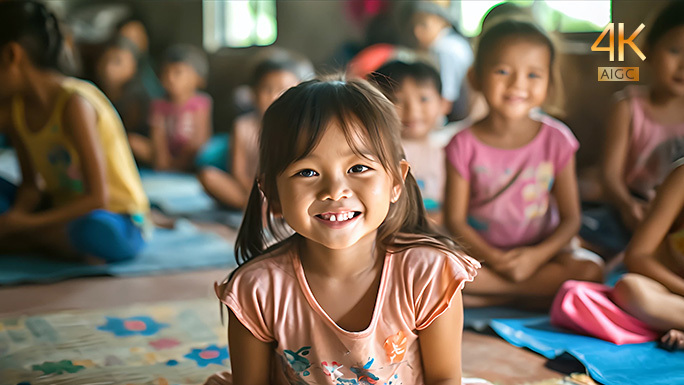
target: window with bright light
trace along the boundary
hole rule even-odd
[[[459,16],[460,30],[467,36],[474,36],[480,34],[481,21],[491,8],[505,2],[510,2],[522,7],[528,8],[533,14],[535,19],[547,30],[565,33],[582,32],[601,32],[606,25],[612,21],[610,0],[533,0],[513,1],[479,0],[465,0],[458,3],[454,3],[456,12]]]
[[[204,48],[209,52],[214,52],[223,47],[235,47],[266,46],[274,43],[277,37],[276,6],[275,0],[242,0],[238,1],[222,0],[203,0],[203,14]]]

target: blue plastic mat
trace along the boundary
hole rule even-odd
[[[16,155],[13,149],[0,147],[0,177],[14,184],[18,184],[21,178],[21,173]]]
[[[502,318],[512,318],[519,319],[536,318],[545,315],[544,313],[522,310],[504,307],[484,307],[482,308],[470,308],[464,309],[464,327],[473,329],[477,331],[483,331],[489,327],[492,320]]]
[[[238,227],[242,219],[242,213],[238,211],[227,210],[205,193],[196,176],[192,174],[169,172],[159,172],[142,169],[140,173],[145,192],[149,199],[152,206],[158,209],[168,216],[189,218],[195,220],[209,222],[218,222],[234,227]]]
[[[105,265],[88,265],[72,262],[53,260],[35,256],[0,256],[0,284],[6,285],[28,282],[39,282],[54,281],[77,277],[101,275],[128,276],[161,274],[173,271],[181,271],[196,270],[217,267],[235,267],[235,261],[232,244],[214,233],[203,232],[185,220],[178,220],[173,230],[163,229],[156,229],[153,236],[139,256],[133,260]]]
[[[503,319],[493,320],[490,325],[500,336],[513,345],[528,348],[550,359],[557,357],[566,352],[578,359],[587,369],[593,379],[603,384],[612,385],[661,385],[684,384],[684,351],[671,352],[658,348],[655,342],[623,345],[619,346],[596,338],[574,334],[551,325],[548,316],[528,319]]]

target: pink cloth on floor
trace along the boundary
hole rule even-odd
[[[641,321],[628,314],[611,301],[608,296],[613,289],[605,285],[596,283],[570,280],[565,282],[557,293],[551,308],[551,323],[556,326],[562,327],[599,338],[620,345],[652,341],[658,338],[658,334]]]

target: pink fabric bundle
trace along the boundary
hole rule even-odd
[[[605,285],[591,282],[583,282],[570,280],[564,283],[555,297],[551,310],[551,324],[593,336],[619,345],[634,343],[641,343],[655,340],[659,335],[641,321],[626,313],[608,298],[612,288]]]

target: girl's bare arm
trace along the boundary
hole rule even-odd
[[[630,137],[631,112],[628,100],[623,99],[614,104],[609,116],[606,129],[606,136],[601,167],[603,186],[608,199],[618,208],[630,226],[635,226],[641,219],[642,213],[638,210],[639,205],[631,195],[625,181],[625,164],[627,159]]]
[[[231,143],[231,148],[232,164],[231,173],[239,183],[246,191],[250,191],[254,180],[255,175],[247,175],[248,165],[249,161],[245,147],[249,144],[248,131],[256,128],[251,126],[247,121],[242,121],[238,119],[234,127]]]
[[[446,226],[450,233],[454,235],[456,239],[463,242],[467,247],[467,252],[473,257],[488,264],[496,264],[500,262],[504,255],[503,251],[488,244],[467,222],[467,218],[470,190],[470,183],[460,175],[447,159],[446,166],[447,171],[446,188],[444,202],[444,214]]]
[[[167,136],[163,124],[163,120],[161,116],[156,115],[151,118],[150,136],[151,136],[153,160],[153,167],[157,170],[168,170],[171,166],[171,157],[168,145]]]
[[[659,256],[657,252],[659,248],[666,240],[667,235],[676,219],[684,210],[684,166],[678,166],[670,175],[660,187],[656,196],[646,217],[634,234],[625,254],[625,263],[629,271],[649,277],[659,282],[674,293],[684,296],[684,278],[678,275],[662,263],[660,258],[668,258],[669,255]]]
[[[104,150],[101,146],[96,126],[97,118],[96,112],[92,105],[80,96],[74,95],[67,101],[63,117],[65,132],[73,141],[80,160],[83,182],[84,194],[81,198],[63,206],[30,215],[30,226],[37,228],[50,225],[63,224],[86,214],[93,210],[104,207],[108,196],[105,171]]]
[[[232,311],[229,311],[229,320],[228,331],[231,363],[233,379],[233,384],[238,385],[268,385],[270,376],[271,354],[272,348],[270,344],[261,341],[254,337],[250,331],[244,326],[239,321]]]
[[[463,319],[463,308],[461,291],[459,291],[452,300],[449,308],[426,328],[418,332],[424,376],[425,385],[460,385],[462,376],[461,365],[461,350]]]
[[[20,167],[22,179],[17,191],[15,199],[13,203],[12,209],[24,212],[32,212],[39,206],[41,199],[41,194],[36,182],[36,175],[32,166],[25,148],[12,128],[11,118],[8,106],[7,108],[0,108],[0,133],[6,134],[16,152]]]

